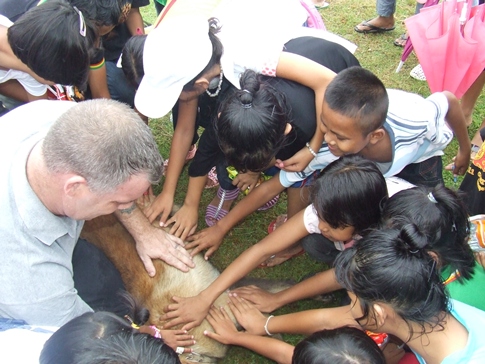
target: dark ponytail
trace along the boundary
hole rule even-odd
[[[360,320],[368,319],[372,312],[372,305],[377,302],[389,304],[405,321],[419,324],[423,328],[421,335],[425,331],[424,327],[427,323],[433,327],[442,325],[444,313],[448,311],[448,299],[444,289],[436,262],[426,250],[427,240],[425,234],[421,233],[416,225],[408,224],[399,229],[384,229],[371,232],[356,244],[353,248],[345,250],[336,258],[335,265],[337,281],[345,288],[353,293],[359,298],[364,314]]]
[[[290,112],[284,95],[262,80],[260,75],[251,70],[246,70],[241,76],[240,82],[241,88],[225,99],[219,109],[220,114],[215,125],[219,144],[229,164],[235,167],[238,171],[243,172],[249,171],[258,172],[266,169],[279,150],[288,142],[285,134],[286,126],[290,119]]]
[[[475,264],[473,253],[467,242],[469,235],[469,223],[466,208],[458,193],[441,185],[432,188],[418,187],[401,191],[390,198],[383,208],[381,226],[399,228],[405,224],[412,223],[416,224],[427,237],[428,244],[427,249],[437,254],[441,267],[449,266],[452,271],[458,270],[461,274],[458,279],[462,282],[472,277]]]

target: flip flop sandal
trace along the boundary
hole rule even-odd
[[[269,235],[271,233],[277,228],[287,221],[287,215],[285,214],[281,215],[280,215],[274,220],[270,223],[267,230]]]
[[[402,33],[396,40],[394,40],[393,44],[396,46],[400,47],[404,47],[408,39],[408,35],[406,33]]]
[[[213,188],[219,185],[215,166],[209,172],[207,176],[208,178],[205,187],[205,189],[208,189]]]
[[[230,201],[234,200],[238,197],[239,193],[239,189],[229,190],[225,190],[219,187],[217,194],[220,200],[218,206],[216,206],[209,204],[206,209],[205,221],[208,226],[213,226],[218,221],[224,217],[228,214],[227,210],[222,209],[223,203],[226,201]]]
[[[361,22],[360,24],[354,27],[354,30],[359,33],[367,34],[372,33],[381,33],[391,31],[395,29],[395,27],[388,28],[378,27],[368,23],[368,22],[373,19],[369,19],[369,20]],[[370,29],[361,29],[357,27],[361,26],[369,28]]]
[[[276,205],[279,199],[279,194],[277,195],[262,206],[260,208],[259,207],[257,211],[264,211],[269,209]]]
[[[289,257],[280,263],[272,266],[268,266],[268,262],[271,260],[275,259],[277,257],[276,255],[272,255],[267,261],[262,263],[258,265],[258,268],[270,268],[283,263],[293,258],[303,255],[305,252],[306,251],[302,248],[300,251],[294,254],[290,255],[283,255],[284,257],[288,256]]]
[[[193,159],[197,150],[197,146],[195,143],[190,150],[188,152],[185,159],[185,163],[186,163],[192,159]],[[163,163],[164,167],[163,176],[165,176],[169,161],[169,158],[163,161],[165,162]]]

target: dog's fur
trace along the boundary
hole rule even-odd
[[[218,270],[211,264],[203,259],[201,254],[194,256],[196,267],[188,272],[184,273],[160,260],[153,260],[157,272],[156,276],[152,278],[148,276],[143,264],[136,251],[134,239],[120,223],[114,215],[105,215],[90,221],[86,221],[82,232],[81,237],[92,243],[102,250],[113,263],[118,270],[129,293],[146,308],[150,311],[150,324],[161,325],[160,317],[164,314],[163,308],[172,302],[172,296],[187,297],[196,295],[212,283],[219,274]],[[194,328],[189,332],[195,337],[196,343],[192,348],[195,353],[181,355],[182,362],[216,362],[218,358],[223,358],[227,351],[227,347],[203,335],[204,329],[213,330],[205,319],[200,326]],[[226,306],[228,299],[227,293],[223,293],[214,303],[217,307]]]

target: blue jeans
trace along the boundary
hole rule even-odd
[[[107,81],[109,91],[112,99],[128,104],[132,108],[134,108],[134,100],[136,89],[129,83],[124,74],[122,69],[116,66],[116,62],[110,61],[106,61],[106,65]]]
[[[377,14],[380,16],[384,17],[388,17],[392,16],[395,12],[396,8],[396,0],[377,0],[376,5]]]

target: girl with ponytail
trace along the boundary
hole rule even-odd
[[[407,344],[415,354],[420,363],[482,363],[485,359],[485,338],[482,334],[485,323],[485,312],[449,298],[442,282],[437,262],[427,250],[428,239],[414,224],[408,224],[399,229],[390,229],[376,230],[365,237],[352,248],[345,251],[338,256],[335,263],[337,281],[347,290],[351,299],[351,315],[364,329],[392,334]]]
[[[485,284],[485,269],[475,260],[472,250],[468,244],[469,230],[469,224],[467,210],[459,194],[444,186],[439,185],[433,188],[417,187],[401,191],[392,196],[384,206],[381,224],[384,228],[388,227],[398,228],[409,223],[417,225],[422,233],[426,235],[427,241],[426,250],[436,257],[439,272],[449,294],[452,298],[485,311],[485,294],[481,293]]]

